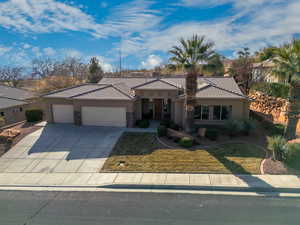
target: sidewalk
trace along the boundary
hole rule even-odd
[[[20,187],[24,186],[29,187],[68,187],[72,188],[76,187],[111,188],[156,189],[206,190],[223,190],[246,191],[274,191],[283,192],[300,193],[300,176],[290,175],[244,175],[210,174],[193,174],[159,173],[0,173],[0,187]]]

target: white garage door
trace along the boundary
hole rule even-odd
[[[84,125],[99,126],[107,126],[122,127],[126,127],[126,109],[122,107],[82,107],[82,124]]]
[[[74,110],[72,105],[54,104],[52,107],[53,115],[53,119],[55,123],[74,123]]]

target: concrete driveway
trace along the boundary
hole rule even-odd
[[[0,173],[90,173],[99,172],[112,149],[123,131],[123,128],[97,127],[76,127],[72,125],[47,125],[47,126],[27,136],[0,158]]]

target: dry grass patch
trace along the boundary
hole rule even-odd
[[[258,148],[254,145],[242,144],[226,144],[206,149],[193,150],[179,149],[167,149],[160,145],[156,138],[155,134],[147,133],[124,133],[121,137],[104,165],[102,170],[107,171],[128,171],[151,172],[190,172],[213,173],[255,174],[260,174],[260,165],[265,155],[264,151]]]

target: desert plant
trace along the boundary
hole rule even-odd
[[[196,95],[197,89],[197,77],[199,70],[202,75],[204,62],[208,63],[213,56],[215,56],[215,53],[212,49],[214,42],[206,41],[204,36],[193,35],[190,39],[186,39],[181,38],[179,46],[173,46],[170,52],[173,56],[169,60],[185,70],[187,74],[186,77],[185,99],[186,109],[186,116],[185,127],[186,131],[190,133],[194,131],[194,111],[196,102],[194,100]]]
[[[160,125],[157,129],[157,135],[160,137],[166,136],[167,134],[167,127],[162,125]]]
[[[284,159],[285,152],[287,141],[281,136],[276,136],[272,137],[268,137],[267,139],[268,143],[268,149],[272,151],[272,158],[275,160],[280,160],[280,161]]]
[[[255,121],[251,120],[243,120],[242,123],[242,131],[245,135],[249,135],[250,133],[256,129],[256,125]]]
[[[213,140],[213,141],[218,139],[219,134],[219,130],[214,128],[208,128],[205,133],[205,135],[208,139]]]
[[[181,147],[188,148],[192,147],[193,143],[193,140],[191,138],[187,137],[184,137],[180,139],[179,144]]]
[[[286,156],[285,161],[288,166],[295,169],[300,169],[300,143],[295,143],[291,144],[288,144],[287,147],[286,152]]]
[[[34,122],[41,121],[43,118],[43,111],[39,109],[32,109],[30,110],[26,110],[25,114],[26,118],[27,121],[30,122]]]
[[[227,120],[224,125],[225,127],[225,129],[230,137],[233,137],[238,135],[241,134],[241,133],[243,129],[243,124],[240,120],[236,120],[230,119],[232,120]]]

